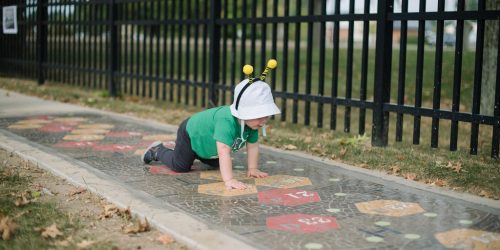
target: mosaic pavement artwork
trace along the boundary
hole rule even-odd
[[[167,147],[175,148],[175,134],[167,131],[143,124],[90,113],[76,113],[74,114],[0,119],[0,128],[25,138],[50,152],[54,152],[87,164],[134,189],[142,190],[219,229],[229,231],[244,241],[260,249],[492,249],[500,249],[500,211],[490,208],[485,208],[447,197],[382,182],[370,177],[351,173],[339,168],[305,160],[290,159],[276,154],[262,152],[260,164],[262,170],[269,173],[269,177],[257,179],[247,177],[245,168],[246,156],[244,152],[234,154],[234,177],[250,185],[247,190],[226,190],[218,171],[195,161],[192,172],[176,173],[160,163],[144,166],[140,161],[140,156],[151,142],[161,139]]]

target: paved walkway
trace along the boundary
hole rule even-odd
[[[240,191],[225,191],[218,170],[209,169],[200,163],[195,163],[195,171],[178,175],[159,163],[148,167],[140,162],[140,154],[152,141],[161,140],[172,143],[175,138],[175,127],[110,113],[42,100],[0,90],[0,147],[13,151],[77,185],[86,187],[120,206],[129,206],[135,214],[146,217],[160,230],[170,233],[193,248],[204,249],[442,249],[450,248],[479,249],[500,249],[500,202],[457,193],[355,168],[298,153],[286,152],[265,147],[262,151],[261,166],[271,176],[263,179],[245,179],[244,153],[234,154],[234,171],[238,178],[253,185],[251,189]]]

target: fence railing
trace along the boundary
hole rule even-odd
[[[396,142],[411,137],[414,144],[420,144],[422,137],[429,139],[431,147],[438,147],[438,139],[449,138],[449,150],[457,150],[458,138],[469,125],[470,154],[477,154],[478,142],[485,148],[491,147],[491,156],[498,159],[500,136],[500,70],[498,59],[500,10],[495,1],[458,1],[452,6],[453,1],[421,1],[414,7],[414,1],[296,0],[257,1],[253,0],[190,0],[168,1],[109,0],[91,1],[47,0],[5,0],[0,6],[16,5],[19,29],[16,35],[0,34],[0,73],[35,78],[42,84],[46,79],[89,88],[106,89],[113,95],[134,95],[204,107],[231,103],[234,85],[243,79],[242,66],[249,63],[262,70],[268,58],[277,58],[279,66],[269,81],[282,112],[280,120],[337,129],[337,124],[343,122],[343,131],[348,132],[357,127],[357,133],[364,134],[367,126],[372,126],[372,145],[386,146],[391,136]],[[479,136],[489,139],[491,144],[478,141]],[[389,127],[391,117],[396,120],[394,129]],[[485,105],[481,106],[482,99],[490,99]]]

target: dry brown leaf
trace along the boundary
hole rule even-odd
[[[115,206],[111,204],[109,205],[104,205],[103,210],[104,208],[104,210],[99,217],[99,219],[111,218],[114,214],[117,214],[127,220],[130,220],[132,217],[131,212],[129,208],[124,209],[120,209]]]
[[[403,176],[406,178],[404,179],[412,180],[416,180],[417,176],[415,173],[405,173]]]
[[[326,155],[326,151],[320,146],[315,146],[317,147],[312,147],[311,150],[312,152],[317,154],[321,156],[322,156]]]
[[[493,197],[490,193],[485,190],[481,190],[479,194],[479,196],[488,198],[492,198]]]
[[[87,240],[83,240],[75,246],[79,247],[77,248],[80,249],[87,249],[92,246],[95,242],[96,241]]]
[[[391,167],[390,166],[390,170],[391,170],[393,175],[397,175],[399,174],[401,169],[400,168],[400,167],[396,165]]]
[[[445,186],[447,185],[447,181],[441,179],[438,179],[434,180],[431,184],[431,185],[435,185],[441,187]]]
[[[67,196],[75,196],[73,195],[79,194],[85,192],[86,192],[86,188],[81,187],[76,189],[75,189],[67,194],[69,195]]]
[[[113,217],[113,214],[118,213],[118,208],[113,205],[105,205],[103,209],[105,209],[104,210],[99,217],[99,219],[104,220],[102,219],[109,218]]]
[[[54,223],[50,226],[42,229],[41,232],[42,237],[47,238],[55,238],[64,234],[58,230],[56,223]]]
[[[369,168],[369,165],[367,163],[363,163],[359,165],[360,167],[365,168]]]
[[[26,194],[22,194],[22,195],[17,197],[15,203],[16,206],[19,207],[23,206],[30,203],[30,200],[27,199],[25,195]]]
[[[167,234],[162,234],[164,235],[160,235],[156,240],[160,241],[163,245],[166,245],[171,244],[175,242],[175,240],[171,235]]]
[[[334,154],[333,153],[330,157],[331,160],[333,160],[337,159],[337,156]]]
[[[296,150],[297,148],[295,145],[291,144],[286,144],[288,145],[284,145],[283,148],[286,150]]]
[[[126,226],[122,226],[123,231],[126,233],[134,233],[145,232],[150,231],[150,226],[148,221],[145,217],[145,221],[143,223],[141,220],[137,220],[133,223],[130,223],[130,224]]]
[[[399,161],[402,161],[406,159],[407,158],[403,155],[398,155],[397,158]]]
[[[118,211],[121,217],[127,220],[127,221],[131,219],[132,217],[132,215],[129,207],[125,209],[119,209],[119,211]]]
[[[460,173],[462,169],[462,164],[459,162],[458,161],[455,165],[453,162],[448,162],[447,166],[445,167],[450,169],[457,173]]]
[[[9,218],[8,216],[4,217],[3,218],[0,214],[0,233],[2,233],[2,239],[5,240],[9,240],[17,227],[17,226],[13,219]]]

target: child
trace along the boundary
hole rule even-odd
[[[259,152],[258,135],[258,129],[263,127],[263,135],[265,136],[265,125],[271,115],[281,114],[275,103],[269,85],[263,81],[269,70],[277,66],[276,60],[269,60],[265,70],[258,79],[253,79],[251,75],[253,71],[252,66],[246,64],[243,70],[249,79],[245,79],[235,87],[234,98],[232,105],[213,108],[195,114],[181,123],[177,132],[176,145],[174,150],[164,147],[163,143],[159,141],[152,143],[142,156],[142,161],[147,164],[153,161],[160,161],[176,172],[189,172],[194,161],[198,158],[201,162],[220,169],[221,175],[227,189],[246,189],[247,185],[233,178],[231,152],[236,152],[246,144],[247,148],[247,176],[259,178],[269,176],[258,169]]]

